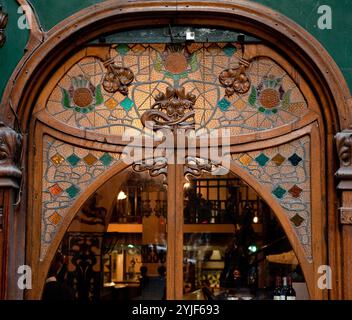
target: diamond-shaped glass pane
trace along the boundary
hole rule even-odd
[[[299,227],[303,222],[304,220],[305,219],[298,214],[296,214],[290,219],[291,221],[292,222],[293,222],[296,227]]]
[[[286,158],[281,155],[282,154],[277,154],[276,156],[271,159],[277,166],[279,166],[284,162]]]
[[[71,167],[72,165],[73,167],[77,165],[80,160],[80,158],[75,154],[71,154],[66,160],[70,163]]]
[[[127,44],[119,44],[118,46],[117,44],[116,50],[119,54],[123,55],[127,54],[130,49],[129,48]]]
[[[133,102],[130,98],[127,97],[121,101],[120,104],[125,111],[130,111],[134,103]]]
[[[60,165],[64,160],[64,159],[61,155],[57,153],[58,154],[55,154],[52,158],[51,156],[51,160],[54,164],[56,166]]]
[[[261,166],[265,166],[266,164],[269,160],[269,159],[265,154],[261,153],[260,155],[255,158],[256,162]]]
[[[234,55],[233,54],[237,51],[237,48],[231,44],[228,44],[222,49],[226,56],[230,57]]]
[[[73,185],[70,186],[70,187],[66,189],[66,191],[70,198],[75,198],[80,191],[81,190],[77,187]]]
[[[105,105],[108,109],[112,110],[119,104],[114,100],[116,99],[111,98],[105,102]]]
[[[82,159],[84,160],[84,161],[87,165],[91,166],[98,160],[95,156],[90,153]]]
[[[110,154],[106,153],[104,155],[100,157],[100,161],[102,162],[104,166],[109,166],[112,161],[113,161],[113,157]]]
[[[52,224],[57,225],[61,222],[62,218],[56,211],[49,217],[49,220]]]
[[[279,186],[275,188],[272,192],[277,198],[282,199],[286,193],[286,190],[284,189],[280,186]]]
[[[251,162],[253,160],[252,157],[251,157],[247,154],[245,154],[239,158],[239,160],[244,166],[248,166]]]
[[[298,198],[303,190],[299,187],[296,185],[295,185],[290,189],[287,191],[293,196],[291,197]]]
[[[297,166],[302,160],[302,158],[295,153],[290,157],[288,159],[291,163],[293,166]]]
[[[231,104],[232,103],[225,98],[222,98],[219,102],[218,100],[218,104],[217,104],[219,108],[223,111],[226,111],[229,107]]]
[[[49,188],[49,192],[54,196],[56,196],[60,195],[63,191],[63,190],[57,183],[55,184]]]

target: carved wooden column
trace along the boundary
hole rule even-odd
[[[0,299],[6,299],[8,295],[7,290],[8,286],[7,284],[10,278],[14,278],[15,274],[9,274],[9,270],[13,268],[9,265],[10,263],[8,258],[11,248],[11,240],[13,237],[15,232],[14,223],[14,210],[16,199],[16,195],[19,187],[21,176],[21,170],[17,167],[20,160],[21,147],[22,139],[21,135],[16,132],[2,123],[0,123]]]
[[[352,219],[352,127],[339,133],[335,136],[340,163],[340,167],[337,172],[336,175],[339,181],[337,188],[341,193],[341,206],[339,209],[339,216],[342,229],[342,251],[343,255],[342,260],[343,288],[343,298],[351,300],[352,298]]]

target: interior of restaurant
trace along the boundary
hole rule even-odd
[[[204,174],[197,178],[191,177],[184,185],[183,285],[184,300],[249,299],[272,300],[277,277],[291,277],[298,299],[310,299],[300,265],[283,229],[271,209],[250,186],[233,173],[220,176]],[[166,230],[167,222],[167,190],[162,177],[151,177],[148,172],[137,173],[130,168],[110,179],[93,194],[80,209],[63,238],[52,264],[60,260],[63,266],[57,277],[71,288],[74,299],[86,301],[103,300],[158,300],[166,298],[166,263],[168,239]]]

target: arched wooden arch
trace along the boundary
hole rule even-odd
[[[84,44],[105,34],[122,30],[155,25],[177,24],[220,27],[239,30],[262,39],[290,61],[304,78],[311,88],[322,112],[325,127],[326,169],[326,184],[328,251],[328,260],[331,267],[337,271],[334,275],[331,298],[338,298],[342,296],[341,275],[341,256],[336,203],[337,195],[334,186],[333,174],[336,170],[337,166],[332,137],[339,131],[347,128],[352,121],[352,114],[348,111],[351,106],[350,92],[340,71],[333,60],[322,46],[308,32],[287,18],[268,8],[248,1],[227,1],[223,0],[211,1],[181,1],[176,4],[172,1],[159,1],[107,1],[83,10],[63,21],[43,35],[36,27],[31,32],[31,39],[28,53],[24,56],[9,82],[2,99],[1,116],[8,125],[14,127],[17,121],[22,132],[26,134],[24,144],[27,156],[23,157],[23,165],[25,169],[24,186],[32,180],[27,168],[28,154],[33,150],[33,146],[29,145],[29,135],[34,133],[35,124],[31,120],[41,90],[56,70]],[[30,233],[32,228],[39,228],[30,225],[32,212],[30,204],[33,194],[29,197],[27,188],[24,189],[22,202],[17,211],[26,213],[29,205],[26,233]],[[25,257],[23,249],[20,245],[11,254],[9,259],[15,261],[15,256]],[[232,167],[235,172],[255,185],[254,180]],[[79,207],[83,200],[83,196],[75,206]],[[29,292],[28,297],[39,297]],[[123,170],[122,166],[113,170]],[[278,207],[275,212],[280,216]],[[29,247],[27,254],[32,254]],[[302,255],[295,248],[297,255]],[[264,199],[269,196],[263,193]],[[13,291],[17,290],[13,284]],[[68,216],[66,224],[70,221]],[[294,242],[290,239],[294,247]]]

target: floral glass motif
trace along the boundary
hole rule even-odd
[[[94,180],[103,173],[120,158],[120,154],[103,152],[86,149],[74,146],[60,141],[48,136],[44,136],[43,165],[43,172],[44,172],[42,192],[41,252],[40,256],[42,260],[45,257],[46,253],[69,209],[73,202]]]
[[[261,185],[269,190],[275,199],[285,211],[293,229],[304,248],[308,260],[311,261],[312,257],[311,239],[311,211],[310,196],[311,192],[310,161],[310,136],[306,136],[289,143],[275,147],[268,148],[263,150],[243,153],[237,153],[232,155],[233,161],[243,168],[256,178]],[[292,161],[292,156],[295,161]]]
[[[234,94],[230,97],[226,96],[225,89],[219,81],[219,75],[224,69],[238,68],[242,54],[235,43],[191,43],[186,45],[154,44],[119,44],[111,46],[110,55],[114,65],[123,68],[128,68],[134,73],[134,79],[129,87],[127,96],[119,92],[114,93],[106,92],[102,86],[107,70],[100,59],[93,57],[85,57],[74,65],[61,79],[49,97],[46,107],[47,112],[64,124],[73,127],[111,135],[122,135],[127,130],[133,134],[139,134],[143,129],[140,119],[144,112],[150,109],[155,102],[154,97],[161,92],[165,92],[167,87],[184,87],[186,91],[197,96],[194,108],[196,128],[199,134],[208,130],[226,127],[230,129],[232,136],[276,128],[297,121],[309,111],[307,104],[300,90],[285,70],[268,57],[260,57],[252,60],[246,72],[251,81],[251,89],[245,94]]]

